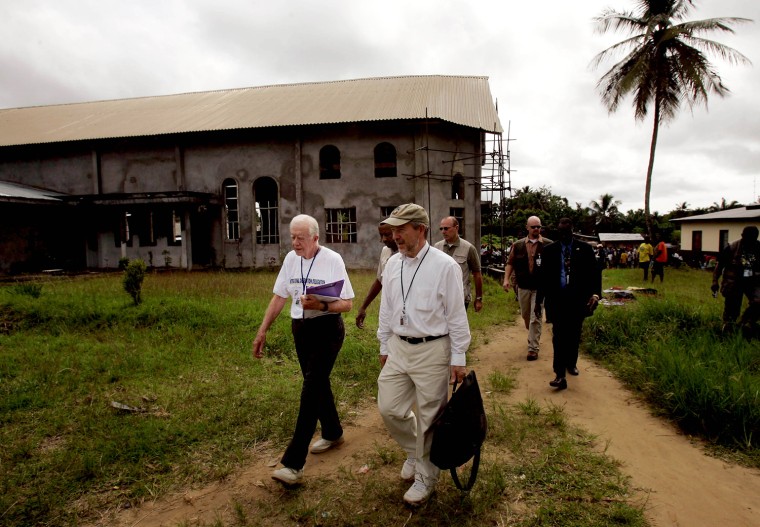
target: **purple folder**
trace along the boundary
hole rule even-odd
[[[307,286],[305,294],[311,295],[320,300],[328,302],[339,300],[343,288],[344,280],[342,279],[335,282],[308,287]]]

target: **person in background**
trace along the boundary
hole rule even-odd
[[[580,373],[577,364],[583,320],[594,313],[601,296],[601,272],[597,264],[593,250],[589,244],[573,239],[572,222],[569,218],[561,218],[558,225],[559,240],[544,247],[536,305],[545,300],[547,319],[552,325],[554,355],[553,366],[556,378],[548,383],[557,390],[567,389],[566,372],[576,376]]]
[[[384,246],[381,252],[377,269],[376,279],[371,286],[355,318],[355,323],[358,328],[362,329],[364,326],[364,322],[366,315],[366,310],[382,289],[382,273],[389,258],[398,251],[390,226],[382,223],[378,227],[380,239]]]
[[[354,294],[341,256],[330,249],[319,245],[319,225],[313,217],[302,214],[293,218],[290,224],[290,234],[293,250],[286,255],[274,286],[274,292],[252,345],[253,356],[260,359],[264,354],[267,332],[290,298],[291,328],[303,379],[298,416],[293,436],[281,460],[283,467],[272,473],[272,478],[290,486],[301,482],[308,450],[317,455],[343,443],[343,432],[330,384],[330,374],[343,342],[345,331],[341,313],[350,311]],[[329,303],[306,293],[307,287],[335,282],[344,280],[339,298]],[[322,437],[308,448],[318,422],[321,426]]]
[[[461,267],[450,257],[426,243],[429,218],[424,208],[412,203],[398,206],[384,222],[392,227],[399,252],[388,260],[384,271],[378,330],[381,370],[378,380],[378,408],[389,433],[407,454],[400,476],[404,480],[414,482],[404,495],[403,500],[410,505],[419,505],[428,499],[434,490],[441,470],[430,461],[432,438],[431,424],[447,401],[449,383],[462,381],[466,373],[466,353],[471,339],[463,295]]]
[[[749,303],[740,320],[740,324],[745,338],[751,338],[756,324],[760,318],[760,243],[758,239],[759,229],[754,226],[746,226],[743,230],[740,239],[729,244],[721,251],[713,275],[711,289],[715,294],[719,290],[718,283],[722,275],[720,290],[725,299],[723,315],[723,331],[728,332],[732,330],[740,313],[743,297],[747,297]]]
[[[538,359],[539,347],[542,330],[542,318],[541,305],[536,305],[537,286],[538,276],[542,261],[542,252],[544,247],[553,241],[541,236],[541,220],[536,216],[530,216],[527,221],[526,225],[528,233],[526,237],[515,242],[512,246],[506,265],[503,286],[504,291],[508,292],[512,284],[513,274],[516,279],[516,292],[520,308],[521,315],[528,333],[528,348],[527,361],[534,361]]]
[[[653,261],[651,279],[653,284],[656,276],[660,276],[660,283],[662,283],[664,279],[664,267],[668,260],[668,254],[666,245],[659,233],[656,237],[657,242],[654,248]]]
[[[475,297],[474,306],[476,313],[482,309],[482,281],[481,264],[477,249],[470,243],[459,236],[459,221],[455,218],[451,216],[442,219],[439,227],[444,239],[436,243],[435,247],[452,257],[461,267],[463,278],[463,289],[465,308],[469,306],[471,299],[470,275],[475,285]]]
[[[639,266],[643,271],[643,280],[646,281],[648,280],[649,270],[650,264],[650,260],[653,254],[653,248],[648,237],[645,237],[643,242],[640,245],[638,251],[638,256]]]

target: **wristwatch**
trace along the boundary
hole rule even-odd
[[[323,307],[322,306],[321,311],[326,312],[329,310],[329,304],[326,302],[323,301],[321,302]]]
[[[475,300],[482,300],[482,297],[476,297]]]

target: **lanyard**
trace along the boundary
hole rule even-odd
[[[304,296],[306,293],[306,285],[313,265],[320,250],[318,249],[311,261],[306,277],[304,279],[303,270],[303,257],[301,257],[301,277],[302,289]]]
[[[418,266],[413,275],[412,279],[406,292],[404,295],[403,276],[403,260],[402,258],[401,273],[401,287],[403,308],[402,309],[402,313],[406,313],[405,306],[406,308],[406,300],[408,297],[412,287],[415,278],[418,271],[422,264],[430,249],[430,245],[420,261]]]

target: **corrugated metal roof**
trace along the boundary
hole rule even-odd
[[[501,127],[490,90],[487,77],[465,76],[405,76],[268,86],[152,97],[0,110],[0,146],[6,146],[56,142],[251,128],[424,118],[439,119],[482,130],[501,133]]]
[[[760,218],[760,207],[751,205],[743,207],[688,217],[673,219],[669,220],[672,222],[691,222],[714,221],[739,220],[750,219],[748,220]]]
[[[60,201],[66,195],[53,191],[40,189],[15,183],[0,181],[0,201]]]
[[[637,233],[599,233],[599,240],[602,242],[610,242],[643,241],[644,239],[642,235]]]

